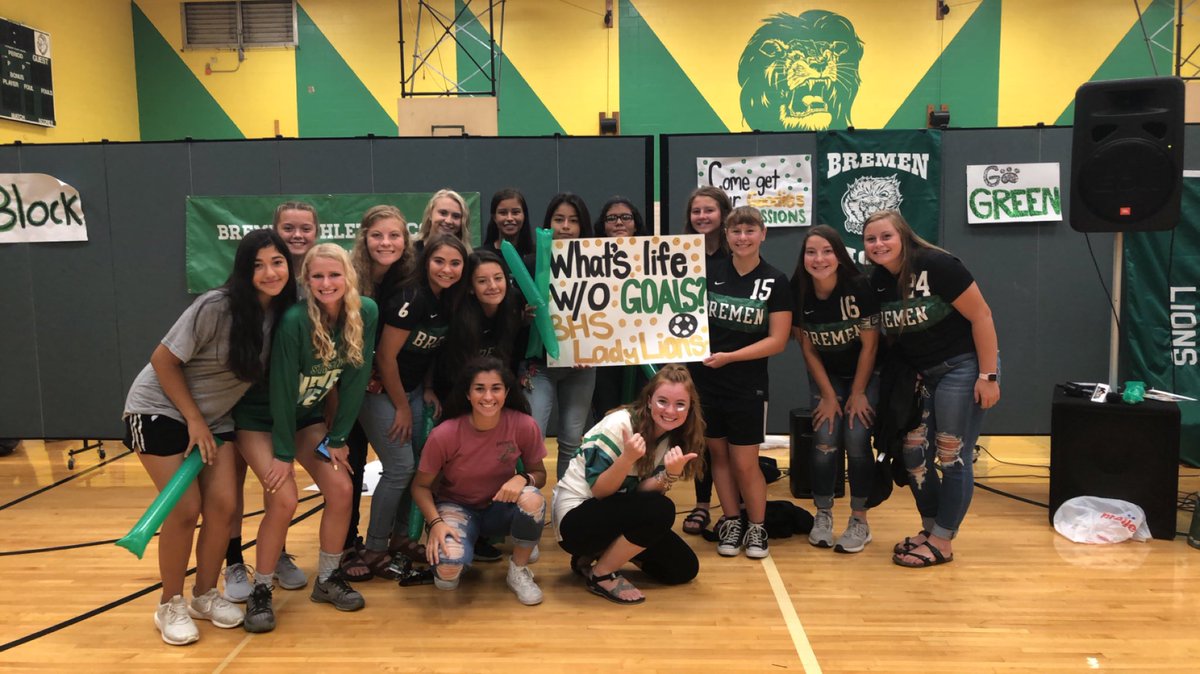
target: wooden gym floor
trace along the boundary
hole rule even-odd
[[[699,579],[684,587],[657,588],[634,570],[628,575],[648,593],[646,604],[620,607],[590,595],[567,568],[567,559],[547,528],[535,572],[547,598],[540,607],[521,607],[504,584],[504,564],[477,565],[455,593],[376,580],[358,585],[369,606],[349,615],[308,601],[308,591],[275,590],[278,629],[260,636],[200,623],[201,641],[185,648],[163,645],[151,621],[159,592],[118,602],[158,582],[153,542],[142,560],[110,544],[22,553],[27,550],[105,541],[123,536],[155,494],[139,463],[117,442],[106,442],[107,464],[92,453],[81,456],[74,471],[66,469],[66,451],[80,443],[28,441],[0,465],[0,671],[358,671],[517,672],[542,671],[949,672],[1196,671],[1200,665],[1200,552],[1177,540],[1100,546],[1074,545],[1052,531],[1045,508],[978,488],[952,564],[931,569],[907,570],[890,563],[890,546],[918,528],[910,493],[903,489],[871,514],[874,542],[857,556],[811,548],[803,537],[772,541],[769,560],[719,559],[712,544],[689,536],[703,563]],[[983,438],[987,451],[976,464],[979,483],[1041,504],[1047,501],[1048,438]],[[293,525],[288,546],[303,569],[315,572],[317,515]],[[1181,468],[1181,491],[1200,489],[1200,469]],[[673,491],[682,513],[692,506],[690,487]],[[256,510],[261,499],[257,482],[250,479],[246,501]],[[786,478],[770,486],[771,499],[789,498]],[[844,499],[834,509],[838,531],[849,514]],[[246,522],[246,541],[253,537],[259,517]],[[1179,513],[1179,531],[1186,531],[1191,513]],[[766,452],[787,463],[786,449]],[[301,503],[300,515],[321,501]]]

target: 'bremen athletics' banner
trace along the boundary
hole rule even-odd
[[[592,366],[697,361],[709,356],[709,335],[706,308],[705,252],[703,235],[656,236],[554,240],[551,259],[550,311],[560,350],[559,359],[549,359],[550,366],[588,365]]]
[[[240,239],[250,231],[271,225],[275,209],[283,201],[304,201],[315,206],[320,219],[317,241],[338,243],[348,250],[352,247],[363,214],[371,207],[382,204],[395,205],[406,218],[411,234],[417,233],[426,205],[433,193],[419,193],[266,195],[260,196],[188,197],[186,207],[186,267],[188,292],[200,293],[223,284],[231,269],[235,252]],[[480,234],[479,193],[460,192],[467,204],[473,245],[478,247]]]
[[[937,243],[939,225],[941,134],[939,130],[893,131],[855,131],[824,131],[818,135],[819,178],[818,193],[818,224],[827,224],[840,232],[853,258],[865,263],[862,247],[863,222],[874,212],[885,209],[899,210],[918,235],[932,243]]]
[[[966,167],[967,187],[967,220],[969,224],[1053,221],[1062,221],[1061,174],[1059,163],[1029,163],[1025,164],[1012,164],[970,165]]]
[[[767,227],[794,226],[808,226],[812,221],[812,182],[811,155],[773,155],[775,156],[743,157],[697,158],[698,187],[713,186],[723,189],[729,196],[733,206],[751,206],[759,209]]]
[[[88,237],[80,195],[76,189],[50,175],[34,173],[0,174],[0,243],[87,241]]]
[[[1200,172],[1184,171],[1181,219],[1173,231],[1127,233],[1124,238],[1124,286],[1121,323],[1125,338],[1128,378],[1145,381],[1148,386],[1200,399],[1200,342],[1198,338],[1200,307]],[[1180,402],[1181,419],[1180,458],[1192,465],[1200,465],[1200,402]]]

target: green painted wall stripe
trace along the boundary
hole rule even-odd
[[[925,128],[927,121],[927,105],[949,105],[953,125],[961,127],[995,127],[998,120],[1001,14],[1002,0],[984,0],[967,22],[946,47],[883,128],[894,129]]]
[[[529,136],[566,134],[564,129],[519,71],[505,55],[500,54],[497,64],[500,76],[498,86],[498,133],[502,136]],[[464,9],[462,0],[455,0],[456,17],[461,11],[460,25],[470,24],[460,30],[478,39],[483,45],[469,39],[462,39],[457,49],[457,79],[468,90],[484,90],[489,88],[486,77],[479,70],[477,65],[486,67],[489,55],[486,47],[489,37],[485,27],[469,9]],[[467,57],[468,52],[474,61]]]
[[[242,139],[244,135],[135,3],[131,3],[140,134],[141,141],[174,140],[189,137],[199,139]]]
[[[397,125],[298,3],[297,5],[298,46],[296,50],[296,70],[298,127],[300,137],[349,137],[373,134],[380,136],[395,136],[399,133]]]
[[[1173,75],[1174,70],[1173,56],[1170,52],[1152,46],[1154,62],[1152,63],[1142,26],[1135,20],[1131,28],[1089,80],[1096,81],[1154,76],[1156,72],[1161,76]],[[1175,11],[1172,0],[1155,0],[1143,11],[1142,20],[1147,34],[1151,34],[1162,26],[1173,22]],[[1056,121],[1056,125],[1072,125],[1074,121],[1074,99]],[[1157,35],[1156,42],[1174,47],[1174,28]]]

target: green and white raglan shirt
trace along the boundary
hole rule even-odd
[[[308,316],[306,303],[297,304],[287,310],[280,322],[273,342],[269,380],[274,455],[281,460],[292,461],[296,455],[295,438],[298,419],[320,412],[320,404],[336,385],[338,392],[338,407],[328,434],[330,447],[343,447],[358,415],[370,374],[374,354],[378,309],[372,298],[363,297],[360,313],[363,325],[363,364],[357,367],[350,366],[342,355],[342,335],[340,331],[332,337],[339,356],[328,365],[314,356],[311,338],[313,326]]]
[[[957,258],[942,251],[922,248],[914,252],[906,302],[899,299],[896,277],[880,266],[876,267],[871,276],[872,287],[880,300],[882,328],[885,334],[894,338],[903,355],[913,367],[923,370],[958,355],[976,352],[970,322],[951,305],[974,282],[973,277]]]
[[[860,335],[862,331],[879,328],[879,301],[865,276],[858,276],[845,281],[841,279],[829,297],[824,299],[817,298],[811,283],[807,289],[803,307],[793,315],[793,325],[803,329],[807,338],[815,349],[827,373],[831,376],[850,378],[855,376],[862,345]]]
[[[790,285],[784,275],[761,258],[757,267],[745,275],[739,275],[730,256],[713,261],[707,270],[707,306],[711,353],[733,352],[767,338],[770,326],[769,314],[794,309]],[[698,362],[688,363],[689,369],[706,406],[728,399],[762,401],[768,398],[768,379],[767,358],[730,363],[718,369],[710,368]]]

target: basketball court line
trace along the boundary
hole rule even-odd
[[[762,560],[763,567],[792,640],[804,670],[808,674],[821,674],[822,670],[817,659],[782,579],[772,559],[770,555]]]

